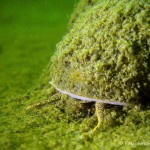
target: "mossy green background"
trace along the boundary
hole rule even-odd
[[[92,134],[85,133],[91,130],[96,124],[91,123],[91,118],[83,118],[69,122],[67,116],[57,110],[55,115],[51,114],[51,110],[56,106],[46,107],[28,112],[24,109],[30,104],[36,102],[40,96],[38,94],[39,91],[35,92],[33,98],[28,102],[28,93],[38,85],[40,76],[47,65],[55,49],[55,45],[61,40],[63,35],[67,32],[67,23],[69,20],[70,15],[77,0],[67,0],[63,1],[57,0],[42,0],[44,1],[28,0],[24,1],[18,0],[10,1],[12,0],[1,0],[0,3],[0,101],[1,105],[0,120],[0,146],[2,150],[9,150],[13,149],[24,150],[26,149],[31,150],[41,150],[50,149],[67,150],[75,149],[79,150],[84,149],[90,150],[111,149],[150,149],[150,119],[144,120],[145,116],[148,118],[148,112],[141,112],[139,118],[139,113],[135,116],[127,116],[125,125],[111,127],[106,130]],[[136,125],[129,121],[135,119],[135,123],[140,118],[141,122]],[[45,95],[49,92],[45,90],[42,94]]]
[[[41,1],[29,0],[25,1],[17,0],[13,1],[9,0],[1,0],[0,3],[0,65],[0,92],[1,97],[5,97],[16,96],[19,94],[24,94],[29,89],[33,87],[38,81],[40,75],[50,59],[50,56],[54,53],[56,43],[60,41],[63,35],[67,30],[67,24],[75,2],[76,0],[71,1],[67,0],[61,2],[58,0],[50,0],[52,1],[45,0]]]

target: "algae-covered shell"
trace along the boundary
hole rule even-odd
[[[81,97],[85,97],[91,99],[97,99],[107,103],[111,102],[120,103],[129,103],[133,104],[142,102],[144,98],[148,100],[150,99],[150,50],[149,45],[150,47],[150,5],[148,0],[136,1],[138,0],[121,0],[123,1],[116,0],[112,1],[108,0],[104,1],[101,0],[91,7],[85,8],[86,10],[79,15],[69,32],[57,46],[57,50],[51,60],[50,76],[52,85],[54,86],[62,92],[65,91]]]

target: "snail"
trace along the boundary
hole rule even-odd
[[[96,130],[102,127],[104,115],[103,112],[105,107],[104,106],[108,104],[112,105],[133,106],[143,103],[145,98],[148,102],[150,98],[150,47],[150,22],[149,24],[150,17],[148,1],[142,2],[134,0],[121,0],[123,1],[115,0],[111,1],[107,0],[106,2],[99,0],[90,7],[85,8],[85,11],[81,12],[79,16],[77,17],[68,34],[64,36],[61,42],[57,45],[57,49],[54,55],[51,59],[50,76],[50,85],[57,90],[57,94],[52,96],[52,99],[61,99],[61,95],[64,94],[68,95],[73,98],[85,101],[95,101],[96,111],[98,121],[98,125],[93,129]],[[36,105],[38,106],[47,102],[42,102],[42,103]],[[36,107],[33,105],[28,108]]]

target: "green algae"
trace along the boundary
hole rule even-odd
[[[112,119],[116,121],[111,123],[108,127],[107,125],[104,130],[94,133],[89,132],[95,127],[97,119],[94,115],[94,104],[84,103],[71,98],[65,95],[63,95],[61,100],[51,105],[47,105],[44,107],[26,111],[26,108],[30,105],[35,103],[41,101],[49,100],[57,91],[48,84],[50,77],[51,69],[50,71],[51,62],[44,72],[36,86],[32,91],[27,93],[23,96],[16,98],[10,99],[2,105],[1,110],[1,125],[2,125],[0,129],[1,133],[1,140],[0,144],[3,149],[17,149],[22,150],[27,149],[31,150],[36,149],[36,150],[55,149],[67,150],[74,149],[80,150],[85,149],[89,150],[110,149],[125,149],[129,150],[135,149],[137,150],[146,149],[148,150],[150,146],[150,126],[149,128],[150,120],[150,112],[149,106],[136,106],[132,108],[125,108],[115,107],[111,106],[106,109],[106,115],[111,112],[112,114]],[[86,7],[88,1],[82,1],[80,3],[85,4],[84,7]],[[95,4],[101,2],[100,0],[95,2]],[[79,80],[79,75],[76,79]],[[93,7],[94,3],[90,6]],[[81,8],[79,5],[77,8]],[[89,10],[89,4],[88,7]]]
[[[88,6],[77,18],[70,31],[57,46],[57,50],[55,54],[52,58],[51,73],[51,79],[53,84],[69,92],[88,97],[100,99],[109,99],[113,101],[127,102],[135,104],[139,101],[142,102],[142,99],[149,99],[150,83],[149,77],[150,75],[150,66],[149,62],[150,58],[149,41],[150,43],[149,21],[150,15],[148,1],[130,1],[124,0],[126,1],[100,1],[90,7]]]

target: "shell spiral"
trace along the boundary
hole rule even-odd
[[[85,11],[80,13],[79,17],[78,17],[67,35],[64,36],[62,40],[57,46],[57,50],[51,60],[50,77],[54,84],[62,89],[87,97],[102,99],[109,99],[120,102],[133,103],[141,103],[143,98],[150,99],[150,34],[150,3],[146,0],[136,1],[138,0],[105,0],[107,1],[99,0],[90,7],[85,8]]]

